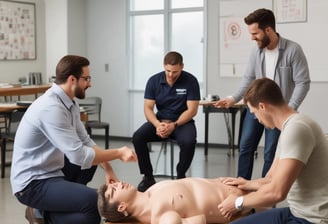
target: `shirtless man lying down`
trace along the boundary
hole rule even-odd
[[[146,192],[138,192],[135,187],[127,183],[121,182],[106,184],[100,187],[98,191],[98,208],[101,216],[110,221],[122,221],[132,217],[141,223],[162,224],[195,224],[218,223],[227,223],[232,220],[250,213],[250,210],[244,210],[236,214],[229,220],[222,215],[218,209],[218,204],[222,202],[227,197],[232,194],[240,196],[247,193],[233,186],[225,185],[218,179],[188,178],[175,180],[167,180],[159,182],[152,186]]]

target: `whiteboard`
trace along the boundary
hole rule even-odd
[[[265,8],[272,9],[272,0],[221,0],[219,5],[220,9],[219,21],[220,31],[219,57],[220,63],[219,61],[220,76],[225,77],[241,77],[245,70],[252,47],[257,44],[253,41],[252,42],[248,31],[247,26],[244,22],[244,17],[250,13],[258,8]]]
[[[325,11],[328,7],[328,0],[321,0],[307,1],[307,20],[303,22],[283,23],[278,23],[275,30],[283,37],[296,42],[300,44],[307,58],[309,66],[311,80],[316,82],[328,81],[328,65],[327,61],[328,56],[324,55],[328,52],[328,46],[326,41],[328,34],[326,28],[328,24],[328,15]],[[248,57],[254,41],[250,41],[249,44],[245,43],[238,48],[237,46],[230,52],[228,54],[224,53],[224,40],[223,21],[229,18],[243,18],[253,11],[259,8],[265,8],[272,9],[274,0],[221,0],[219,5],[220,9],[220,13],[219,17],[220,21],[220,39],[219,50],[220,54],[219,58],[220,76],[225,77],[241,77],[248,61]],[[230,55],[236,55],[234,59]],[[246,27],[246,23],[242,25]]]

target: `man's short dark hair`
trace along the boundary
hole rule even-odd
[[[82,73],[82,68],[86,66],[89,66],[90,63],[88,59],[84,57],[75,55],[66,55],[59,61],[56,67],[56,78],[55,83],[57,84],[61,84],[65,83],[70,75],[72,75],[79,79]]]
[[[245,104],[249,103],[253,107],[257,108],[260,102],[263,102],[271,104],[275,106],[279,106],[285,104],[285,101],[282,94],[280,87],[272,80],[268,78],[261,78],[253,81],[247,90],[244,95],[244,102]]]
[[[119,202],[109,202],[109,200],[105,197],[105,193],[107,189],[107,185],[105,184],[98,189],[98,210],[99,214],[103,217],[108,221],[115,222],[126,220],[127,220],[128,217],[124,215],[124,213],[118,211]]]
[[[245,16],[244,20],[247,25],[250,25],[254,23],[258,23],[258,27],[263,30],[268,27],[271,27],[275,32],[276,28],[275,27],[276,25],[274,13],[271,10],[262,8],[263,9],[258,9],[251,13],[246,17]]]
[[[179,53],[174,51],[170,51],[172,52],[169,52],[165,55],[164,60],[164,65],[182,65],[183,63],[183,56]]]

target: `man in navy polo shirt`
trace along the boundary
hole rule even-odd
[[[200,99],[200,90],[198,81],[193,75],[183,70],[184,65],[182,55],[177,52],[168,52],[164,58],[164,71],[154,75],[148,80],[145,91],[144,99],[144,111],[147,121],[133,134],[133,142],[138,158],[138,162],[141,174],[144,174],[143,180],[138,184],[138,190],[142,192],[146,191],[155,181],[147,143],[150,142],[162,141],[168,138],[175,139],[180,147],[179,161],[177,165],[177,179],[184,178],[186,172],[190,166],[194,155],[196,142],[196,127],[193,118],[197,113]],[[157,113],[155,113],[154,108],[156,104]]]

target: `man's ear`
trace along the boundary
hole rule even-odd
[[[70,75],[68,78],[69,80],[73,82],[74,80],[78,80],[77,79],[74,75]]]
[[[123,202],[120,202],[120,203],[117,210],[119,211],[117,212],[122,212],[126,210],[127,206],[127,203]]]
[[[259,102],[258,106],[259,110],[265,110],[266,106],[264,103],[260,102]]]

